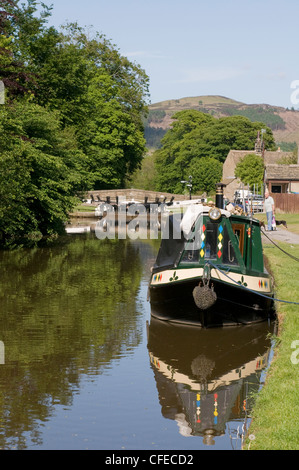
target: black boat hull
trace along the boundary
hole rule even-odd
[[[150,291],[151,313],[156,318],[183,323],[198,324],[202,326],[213,325],[218,326],[242,324],[248,324],[263,321],[272,316],[274,311],[273,297],[259,294],[239,286],[211,280],[210,284],[213,288],[217,298],[214,304],[206,309],[199,309],[195,303],[193,296],[193,289],[199,285],[200,279],[192,279],[186,281],[159,286],[150,286]]]

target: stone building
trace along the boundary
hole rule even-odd
[[[268,188],[270,193],[299,193],[299,165],[287,165],[271,164],[267,164],[265,171],[265,182]]]
[[[291,152],[284,152],[279,150],[273,151],[264,150],[261,140],[258,135],[254,150],[230,150],[230,151],[223,165],[223,173],[222,182],[226,184],[225,193],[225,197],[232,201],[233,200],[235,191],[239,189],[241,184],[240,180],[235,177],[235,168],[238,162],[244,157],[249,154],[255,153],[263,157],[265,166],[265,182],[270,191],[279,192],[291,192],[299,191],[299,165],[282,165],[278,163],[285,158],[291,158],[294,154]],[[290,179],[293,173],[295,179]],[[279,174],[283,175],[280,179]]]

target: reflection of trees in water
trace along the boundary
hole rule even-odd
[[[65,243],[53,247],[0,253],[1,270],[0,291],[0,301],[1,321],[0,338],[5,344],[5,365],[0,365],[0,421],[4,434],[0,435],[0,447],[3,448],[13,441],[19,449],[25,447],[22,434],[29,431],[31,440],[38,442],[39,432],[33,420],[46,420],[55,404],[69,405],[72,401],[73,389],[78,388],[81,373],[98,374],[115,358],[139,344],[141,333],[137,325],[136,296],[140,283],[142,271],[138,250],[130,240],[108,240],[100,241],[91,237],[85,238],[68,238]]]

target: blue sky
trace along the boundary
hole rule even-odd
[[[299,0],[293,0],[166,0],[43,0],[48,5],[53,4],[52,16],[49,22],[57,27],[69,21],[77,21],[79,25],[104,34],[119,50],[121,54],[140,64],[150,78],[150,94],[152,103],[170,99],[177,99],[190,96],[209,95],[221,95],[246,103],[265,103],[279,106],[299,108],[290,95],[299,87],[298,47],[299,43]],[[291,88],[292,81],[296,89]]]

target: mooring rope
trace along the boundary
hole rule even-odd
[[[280,247],[262,230],[261,229],[261,233],[266,236],[266,238],[272,242],[270,243],[272,243],[285,254],[290,257],[296,261],[298,261],[299,263],[299,259],[296,257],[287,252]]]
[[[206,263],[210,264],[211,266],[220,272],[233,282],[239,286],[237,287],[242,287],[243,289],[258,295],[265,298],[275,301],[280,302],[292,304],[299,305],[299,302],[295,302],[284,300],[278,299],[274,297],[272,297],[268,295],[263,294],[257,291],[255,291],[241,284],[240,284],[229,276],[228,275],[228,274],[210,261],[207,260]]]

